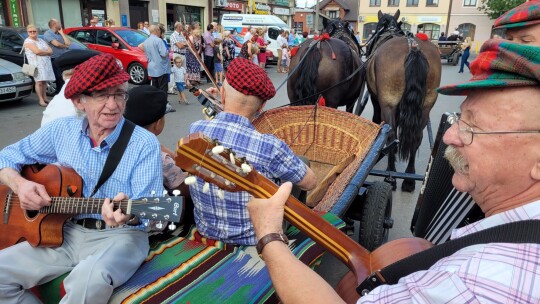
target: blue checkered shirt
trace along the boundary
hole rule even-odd
[[[230,113],[221,112],[212,120],[199,121],[191,124],[190,133],[201,132],[213,139],[217,139],[222,145],[233,150],[238,157],[245,157],[256,170],[271,180],[291,181],[293,183],[297,183],[303,179],[307,172],[307,167],[292,151],[285,143],[272,135],[259,133],[247,118]],[[202,192],[204,181],[198,177],[197,183],[190,186],[190,191],[194,204],[194,214],[197,227],[201,235],[228,243],[242,245],[255,245],[257,241],[251,221],[246,206],[251,196],[246,192],[224,192],[224,200],[219,199],[216,194],[218,186],[210,185],[210,191],[206,194]]]
[[[112,133],[107,136],[98,147],[93,147],[92,141],[89,136],[88,121],[73,117],[54,120],[18,142],[6,147],[0,151],[0,169],[8,167],[20,171],[23,165],[39,163],[44,164],[57,163],[62,166],[71,167],[83,178],[83,196],[88,197],[92,192],[100,176],[111,147],[118,138],[125,119],[123,118]],[[107,181],[99,189],[93,197],[100,198],[112,198],[120,192],[124,192],[129,198],[150,197],[153,190],[160,197],[163,191],[162,168],[160,146],[155,135],[137,126],[134,130],[127,147],[117,168]],[[93,218],[102,219],[100,214],[80,214],[75,218]],[[144,227],[144,220],[140,227]]]

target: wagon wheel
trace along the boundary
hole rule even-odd
[[[461,53],[457,52],[452,56],[452,65],[455,66],[458,64],[460,56],[460,54]]]
[[[388,240],[389,229],[393,227],[393,220],[391,219],[392,199],[392,186],[385,182],[374,182],[367,191],[366,198],[364,202],[360,224],[359,237],[358,242],[363,246],[370,251],[372,251],[384,243]]]

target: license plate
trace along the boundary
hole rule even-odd
[[[0,94],[5,94],[12,93],[16,92],[16,87],[14,86],[10,87],[8,87],[0,88]]]

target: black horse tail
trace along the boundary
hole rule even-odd
[[[299,74],[294,88],[294,100],[292,101],[293,105],[313,105],[318,101],[317,88],[318,70],[321,58],[321,54],[319,49],[316,45],[307,50],[306,57],[298,68],[297,74]],[[309,96],[312,97],[305,98]]]
[[[419,48],[417,47],[411,49],[405,61],[405,90],[398,106],[397,116],[396,120],[399,127],[398,137],[399,141],[399,156],[403,161],[413,157],[422,139],[422,131],[421,127],[422,115],[422,108],[425,97],[427,76],[429,69],[429,64],[426,58]]]

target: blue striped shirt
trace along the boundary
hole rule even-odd
[[[8,167],[20,171],[23,165],[39,163],[44,164],[57,163],[62,166],[73,168],[83,178],[83,196],[88,197],[92,192],[100,176],[111,147],[117,140],[125,120],[123,117],[114,131],[105,138],[98,147],[93,147],[92,141],[89,135],[88,120],[74,117],[68,117],[54,120],[18,142],[6,147],[0,151],[0,169]],[[160,146],[156,136],[142,128],[137,126],[134,130],[127,147],[117,168],[107,181],[99,189],[93,197],[100,198],[112,198],[120,192],[124,193],[130,198],[150,197],[154,190],[156,195],[161,196],[163,191],[163,184]],[[81,214],[76,218],[96,218],[101,219],[101,214]]]
[[[171,64],[170,65],[169,53],[162,39],[153,34],[151,34],[143,43],[144,47],[144,51],[146,56],[148,60],[148,65],[147,70],[149,77],[159,77],[165,74],[170,74]]]
[[[205,120],[196,122],[191,125],[190,132],[202,132],[207,136],[213,139],[217,139],[222,145],[233,150],[238,158],[245,157],[256,170],[271,180],[291,181],[293,183],[297,183],[303,179],[307,172],[307,167],[292,151],[284,142],[272,135],[259,133],[247,118],[236,114],[221,112],[212,120]],[[255,245],[257,241],[251,221],[246,207],[250,196],[247,192],[224,192],[224,200],[219,199],[216,193],[218,186],[210,185],[210,191],[206,194],[202,192],[204,181],[199,178],[197,184],[190,186],[190,191],[194,204],[194,214],[197,227],[201,235],[228,243],[242,245]]]

